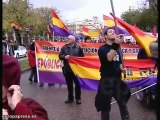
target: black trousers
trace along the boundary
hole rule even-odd
[[[81,89],[78,81],[76,77],[73,72],[68,72],[66,70],[64,76],[66,81],[68,92],[68,97],[70,100],[74,100],[73,91],[73,81],[75,84],[75,98],[76,100],[80,100],[81,98]]]
[[[125,93],[126,91],[124,87],[126,87],[127,86],[122,86],[121,78],[101,78],[98,89],[98,92],[96,98],[96,102],[95,104],[98,110],[101,111],[101,120],[109,120],[109,113],[111,109],[111,103],[110,105],[112,98],[113,97],[114,97],[118,104],[120,111],[122,120],[129,120],[129,114],[128,109],[126,103],[127,105],[128,98],[126,101],[127,96],[126,96],[128,93],[127,94]]]
[[[37,82],[37,71],[36,67],[32,67],[31,70],[29,79],[33,80],[32,79],[34,76],[34,82]]]

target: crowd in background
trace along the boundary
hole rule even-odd
[[[16,50],[19,45],[23,46],[27,49],[29,49],[29,47],[32,43],[32,40],[37,40],[35,41],[39,40],[39,41],[43,40],[47,40],[46,38],[42,36],[38,38],[36,37],[29,38],[27,39],[23,39],[23,42],[19,42],[15,41],[14,40],[12,35],[10,35],[7,37],[4,36],[2,39],[2,44],[3,48],[2,46],[3,49],[2,50],[4,54],[7,54],[11,56],[14,56],[15,52],[14,54],[14,50]],[[91,38],[90,36],[86,36],[82,39],[83,38],[76,39],[77,42],[92,43],[105,43],[105,38],[101,36],[102,37],[96,38]],[[122,43],[136,45],[136,43],[134,39],[132,38],[134,37],[128,36],[123,36],[122,35],[123,39]],[[59,37],[55,36],[54,39],[52,38],[48,41],[61,42],[66,42],[67,40],[67,38],[61,37]],[[22,44],[19,44],[20,43]]]

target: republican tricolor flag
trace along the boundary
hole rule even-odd
[[[110,18],[109,16],[103,15],[104,26],[104,30],[106,30],[110,27],[114,27],[116,30],[117,34],[120,34],[129,35],[129,32],[123,27],[122,27],[118,22],[116,27],[115,24],[114,19]]]
[[[69,64],[73,71],[81,87],[82,88],[88,90],[92,90],[97,91],[100,80],[100,71],[99,73],[100,66],[100,62],[98,58],[88,57],[70,57],[69,60]],[[139,70],[137,69],[142,68],[142,69],[147,68],[153,68],[155,64],[155,62],[149,59],[150,60],[124,60],[124,65],[126,68],[129,67],[133,69],[134,78],[133,76],[127,76],[127,79],[129,80],[124,80],[124,77],[121,78],[125,81],[129,88],[131,88],[143,86],[150,85],[156,82],[156,76],[152,76],[143,78],[143,77],[139,75]],[[134,79],[136,80],[131,80]]]
[[[143,48],[144,48],[148,56],[151,57],[151,51],[150,53],[149,47],[150,43],[156,40],[158,38],[154,37],[153,37],[147,34],[141,30],[137,27],[133,26],[122,20],[116,17],[115,18],[117,22],[118,20],[119,25],[120,23],[122,27],[123,26],[134,38],[139,45]]]
[[[90,36],[89,32],[89,28],[85,26],[82,26],[84,27],[80,30],[82,34],[86,36]]]
[[[54,12],[52,9],[51,14],[52,19],[51,17],[52,23],[53,26],[49,28],[53,29],[52,30],[51,29],[52,33],[54,33],[54,36],[60,36],[67,37],[73,33],[70,33],[65,25],[62,21],[58,16],[55,11]]]

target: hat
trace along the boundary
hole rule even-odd
[[[75,41],[75,37],[73,35],[69,35],[68,38],[69,39],[71,39]]]
[[[3,73],[2,71],[3,75],[2,73],[3,80],[2,84],[7,88],[8,88],[12,85],[19,85],[20,83],[21,69],[17,59],[13,57],[3,54],[2,69]]]

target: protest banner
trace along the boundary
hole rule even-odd
[[[61,48],[66,44],[63,42],[59,42],[41,41],[37,41],[36,44],[36,60],[38,77],[38,81],[44,83],[50,83],[65,84],[65,80],[62,72],[63,62],[59,59],[59,55]],[[98,82],[96,82],[96,87],[93,88],[95,89],[90,88],[88,89],[96,90],[100,77],[99,69],[100,65],[97,52],[99,47],[105,43],[78,43],[82,48],[84,52],[85,56],[85,57],[81,58],[77,57],[70,57],[69,62],[73,71],[79,79],[82,78],[91,79]],[[131,86],[131,87],[136,86],[135,84],[131,84],[131,82],[133,82],[137,81],[136,84],[140,80],[143,85],[145,80],[141,81],[141,79],[144,79],[151,75],[150,73],[150,69],[154,67],[154,61],[150,60],[137,60],[137,55],[139,51],[139,46],[133,45],[123,44],[122,43],[121,48],[123,54],[124,64],[127,69],[126,79],[123,76],[123,80],[126,80]],[[143,68],[147,72],[142,72],[142,74],[140,74],[139,68]],[[86,85],[88,86],[92,85],[90,83]],[[152,82],[154,81],[156,80],[152,80]],[[145,82],[148,84],[151,84],[149,83]],[[86,65],[88,66],[83,66]]]

